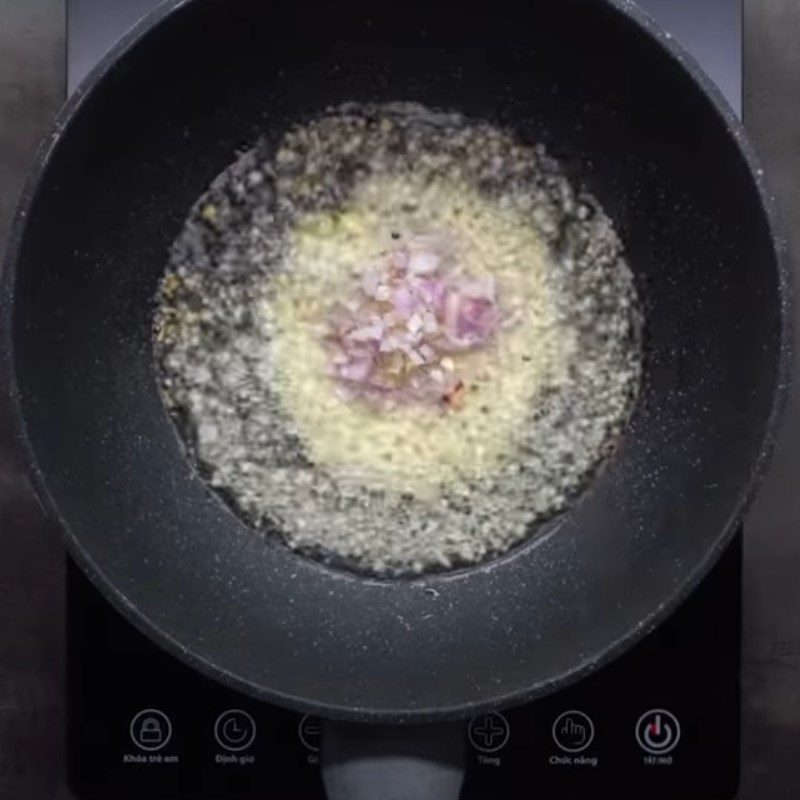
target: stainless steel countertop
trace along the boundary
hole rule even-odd
[[[795,380],[771,471],[749,516],[745,531],[743,684],[743,783],[741,796],[749,800],[800,799],[800,772],[797,761],[800,751],[800,486],[800,387]],[[784,229],[792,249],[795,296],[800,285],[800,50],[797,39],[800,28],[800,4],[795,0],[745,0],[745,45],[744,120],[764,162],[769,179],[781,205]],[[800,355],[800,325],[796,319],[794,352]],[[800,303],[795,299],[795,314],[800,314]],[[796,368],[800,371],[800,357],[796,357]]]
[[[57,537],[44,520],[7,445],[8,429],[3,407],[5,381],[0,374],[0,579],[0,798],[11,800],[48,800],[68,797],[63,776],[63,708],[62,671],[64,590],[63,585],[64,556]],[[44,133],[65,94],[64,11],[61,0],[0,0],[0,247],[2,251],[10,215],[20,184],[40,136]]]
[[[56,533],[49,529],[9,448],[0,392],[0,640],[0,799],[38,800],[66,798],[62,751],[63,729],[62,653],[63,649],[63,555]],[[795,800],[800,797],[800,771],[795,762],[800,752],[800,534],[800,489],[794,485],[800,469],[800,390],[792,396],[772,470],[748,521],[745,540],[743,780],[741,800]],[[0,0],[0,252],[14,200],[37,142],[65,94],[65,21],[63,0]],[[795,253],[800,254],[800,47],[796,44],[800,23],[800,3],[795,0],[745,0],[745,122],[757,145],[783,209],[785,229]],[[714,0],[673,0],[703,5]],[[794,265],[800,285],[800,259]]]

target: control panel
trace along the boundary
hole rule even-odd
[[[739,612],[741,541],[737,540],[706,580],[670,619],[618,660],[565,690],[524,706],[485,713],[464,722],[468,767],[461,800],[530,800],[532,786],[538,796],[565,799],[612,795],[618,800],[726,800],[737,793],[739,766]],[[68,584],[68,764],[72,791],[83,800],[117,798],[263,800],[324,800],[319,768],[321,731],[319,719],[260,703],[204,678],[155,646],[117,614],[71,563]]]

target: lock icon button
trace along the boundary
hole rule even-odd
[[[163,734],[160,722],[156,717],[147,717],[142,720],[140,727],[139,738],[140,742],[159,745],[163,740]]]
[[[148,708],[140,711],[133,717],[130,723],[129,730],[131,740],[139,749],[150,752],[154,752],[160,750],[166,746],[172,737],[172,725],[166,714],[158,709]]]

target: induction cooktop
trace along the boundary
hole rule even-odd
[[[564,799],[614,796],[618,800],[720,800],[735,796],[739,781],[741,533],[708,577],[673,616],[617,661],[573,686],[531,704],[481,715],[464,724],[468,763],[462,800],[529,800],[532,796]],[[68,571],[67,757],[70,785],[77,798],[113,798],[309,800],[324,799],[319,767],[319,720],[259,702],[213,683],[159,649],[120,616],[71,562]],[[640,0],[643,5],[695,55],[738,113],[741,107],[741,9],[738,0]],[[70,91],[130,24],[158,3],[154,0],[68,0],[68,83]]]

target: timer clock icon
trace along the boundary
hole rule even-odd
[[[230,752],[237,752],[247,749],[253,743],[256,733],[256,724],[251,715],[240,709],[230,709],[219,715],[214,726],[214,736],[221,747]]]

